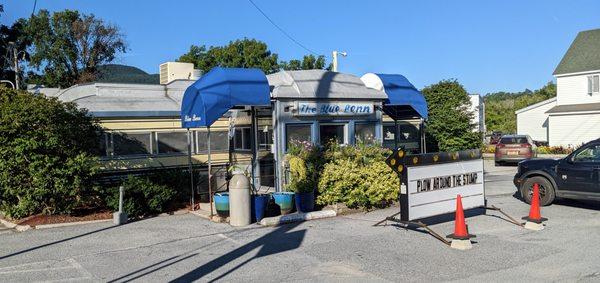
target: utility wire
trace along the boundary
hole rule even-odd
[[[31,16],[33,17],[34,16],[37,4],[37,0],[34,0],[33,10]]]
[[[308,48],[293,37],[278,25],[262,10],[252,1],[254,0],[248,0],[267,20],[290,40],[302,48],[316,56],[324,56],[321,54],[319,54]]]

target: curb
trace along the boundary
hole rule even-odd
[[[267,226],[275,226],[288,223],[305,221],[326,218],[334,217],[338,214],[333,210],[324,210],[322,211],[318,211],[305,213],[291,214],[273,217],[263,218],[259,223],[260,225]]]
[[[19,232],[27,231],[28,230],[32,229],[32,227],[28,225],[19,225],[6,220],[0,218],[0,223],[1,223],[5,226],[10,229],[13,229]]]
[[[34,226],[34,229],[44,229],[57,228],[64,227],[81,225],[97,223],[108,222],[112,221],[112,219],[102,219],[100,220],[92,220],[88,221],[70,222],[64,223],[48,224],[38,225]]]

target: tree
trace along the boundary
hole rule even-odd
[[[181,62],[193,63],[196,68],[201,70],[205,73],[217,66],[224,67],[255,68],[260,68],[267,74],[275,73],[281,69],[290,70],[325,69],[331,69],[331,65],[326,67],[326,61],[324,56],[305,55],[302,60],[293,59],[288,62],[284,61],[279,62],[277,53],[272,53],[264,42],[253,39],[244,38],[232,41],[227,45],[223,46],[212,46],[208,48],[204,45],[198,46],[193,44],[187,53],[179,57],[176,61]]]
[[[475,126],[471,120],[474,114],[469,111],[470,99],[466,91],[462,85],[455,80],[443,80],[436,84],[425,87],[422,91],[428,104],[428,108],[429,118],[426,125],[427,143],[427,147],[428,151],[454,151],[480,147],[482,138],[479,132],[475,131]]]
[[[91,182],[98,165],[95,155],[98,153],[101,129],[96,120],[72,103],[63,103],[56,99],[21,91],[20,92],[0,87],[0,150],[0,210],[10,217],[20,218],[39,213],[68,213],[85,201],[87,196],[93,195]]]
[[[189,52],[179,57],[178,62],[182,62],[193,63],[197,69],[201,70],[205,73],[217,66],[224,67],[255,68],[259,68],[268,74],[279,71],[278,55],[271,52],[265,43],[257,40],[244,38],[244,39],[232,41],[227,46],[212,46],[207,49],[205,45],[200,46],[192,45]]]
[[[324,69],[331,70],[331,64],[325,68],[326,63],[325,58],[323,55],[316,57],[313,55],[305,55],[302,60],[293,59],[287,62],[283,60],[280,65],[281,69],[288,70],[301,70],[320,69]]]
[[[486,105],[486,126],[489,131],[500,131],[504,133],[516,133],[516,116],[515,111],[524,108],[528,106],[556,96],[556,86],[553,82],[549,82],[543,87],[537,90],[533,91],[526,89],[525,91],[513,93],[507,92],[500,92],[488,94],[483,97]]]
[[[26,61],[30,59],[27,50],[31,43],[30,39],[25,31],[26,25],[26,20],[22,19],[19,19],[9,27],[5,25],[0,25],[0,54],[5,57],[0,58],[0,78],[11,81],[15,84],[14,59],[14,49],[17,53],[17,61],[25,60]],[[19,71],[19,76],[23,78],[23,67]]]
[[[31,36],[33,47],[30,64],[38,70],[43,70],[42,74],[32,78],[32,82],[43,84],[50,87],[68,87],[74,84],[92,81],[96,79],[98,66],[112,62],[118,54],[126,52],[126,44],[123,36],[119,28],[107,23],[91,14],[89,15],[81,14],[77,11],[67,10],[51,14],[46,10],[40,10],[37,15],[33,15],[28,21],[26,32]]]

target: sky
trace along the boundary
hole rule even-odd
[[[301,1],[253,0],[273,21],[304,46],[331,59],[332,50],[346,51],[348,56],[339,60],[339,71],[360,76],[367,72],[384,73],[398,73],[406,76],[418,89],[445,79],[457,79],[471,93],[483,94],[500,91],[519,91],[539,88],[553,79],[552,72],[579,31],[600,28],[600,1],[558,1],[550,0],[520,1],[516,0],[478,1],[333,1],[306,0]],[[128,43],[128,52],[119,56],[115,63],[131,65],[150,73],[158,73],[159,64],[174,60],[188,51],[191,45],[219,46],[243,37],[254,38],[266,42],[271,50],[284,60],[300,58],[309,52],[290,40],[274,26],[247,0],[214,1],[102,0],[37,0],[36,10],[45,9],[52,11],[71,9],[87,14],[92,13],[121,28]],[[29,16],[33,10],[35,0],[4,0],[4,13],[0,18],[1,24],[10,24],[17,18]]]

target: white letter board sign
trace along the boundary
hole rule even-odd
[[[483,168],[483,161],[480,150],[471,150],[456,152],[443,152],[404,156],[403,149],[397,149],[386,161],[400,177],[403,188],[400,193],[401,220],[410,221],[454,212],[456,208],[456,201],[457,195],[461,195],[464,209],[468,209],[485,206],[485,198]]]

